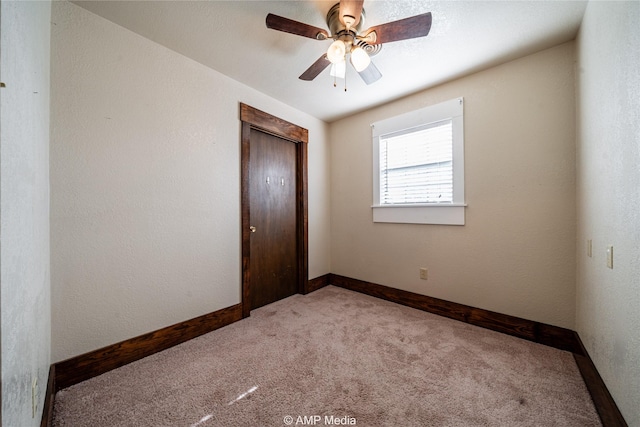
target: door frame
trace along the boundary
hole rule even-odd
[[[251,268],[250,263],[250,194],[249,187],[250,138],[251,128],[295,143],[296,147],[296,223],[297,261],[297,293],[308,293],[308,201],[307,188],[308,184],[307,159],[308,130],[240,102],[241,138],[241,226],[242,288],[241,301],[243,318],[249,317],[251,308],[250,289]]]

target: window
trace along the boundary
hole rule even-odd
[[[422,128],[412,129],[395,134],[381,136],[379,144],[380,168],[380,204],[387,205],[417,203],[453,203],[453,174],[452,123],[451,119],[427,125]]]
[[[373,217],[374,222],[385,222],[464,225],[464,157],[463,134],[463,99],[459,98],[439,104],[377,122],[372,125],[373,135],[373,148],[374,194]]]

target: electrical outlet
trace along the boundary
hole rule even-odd
[[[32,379],[32,418],[35,418],[37,413],[39,396],[38,380],[37,376]]]
[[[426,268],[420,268],[420,279],[425,280],[429,279],[428,278],[428,269]]]

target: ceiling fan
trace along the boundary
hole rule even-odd
[[[311,81],[330,65],[332,65],[331,76],[344,78],[346,73],[346,61],[348,56],[353,66],[367,85],[373,83],[383,76],[373,63],[370,57],[378,53],[384,43],[427,36],[431,27],[432,17],[430,12],[379,25],[361,31],[365,18],[365,12],[363,8],[363,0],[341,0],[328,11],[326,20],[330,33],[323,29],[283,17],[269,13],[266,18],[266,24],[268,28],[318,40],[334,40],[326,52],[299,77],[302,80]]]

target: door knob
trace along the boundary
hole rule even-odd
[[[256,231],[256,227],[254,226],[250,226],[249,228],[252,233],[255,233]]]

